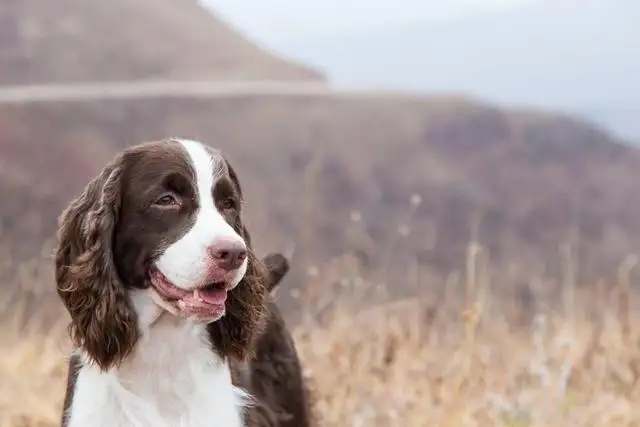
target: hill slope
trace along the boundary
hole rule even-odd
[[[77,0],[7,0],[0,10],[0,85],[60,82],[128,80],[162,78],[224,80],[314,80],[322,78],[316,71],[271,55],[236,33],[193,0],[182,1],[164,0],[115,0],[96,2]]]
[[[495,271],[542,275],[559,273],[563,263],[558,247],[575,235],[585,280],[611,273],[627,254],[637,252],[640,233],[640,189],[635,178],[640,167],[640,150],[620,144],[595,127],[568,118],[523,111],[511,112],[462,100],[407,98],[318,99],[254,98],[231,100],[178,100],[87,103],[13,107],[0,107],[0,181],[2,245],[17,262],[37,256],[45,239],[53,237],[56,215],[116,151],[132,143],[172,135],[204,140],[223,149],[238,171],[248,195],[248,215],[259,250],[281,250],[296,242],[295,270],[302,271],[306,262],[319,265],[348,251],[356,256],[365,272],[382,281],[391,281],[395,293],[407,292],[406,271],[418,265],[426,277],[444,276],[463,262],[468,242],[475,237],[489,248]],[[420,196],[423,202],[412,208],[411,197]],[[4,271],[6,278],[14,272],[16,263]]]

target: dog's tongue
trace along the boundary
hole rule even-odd
[[[206,288],[194,291],[194,297],[203,301],[210,304],[222,304],[226,301],[227,295],[227,291],[223,289]]]

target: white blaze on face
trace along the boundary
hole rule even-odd
[[[225,165],[222,156],[210,152],[200,142],[187,140],[177,140],[182,146],[195,173],[195,188],[198,205],[195,220],[192,226],[180,239],[169,245],[157,261],[156,268],[170,281],[179,288],[190,289],[204,285],[207,278],[207,271],[213,263],[207,249],[222,240],[246,243],[225,220],[221,213],[217,210],[213,197],[213,189],[216,182],[225,172]],[[238,284],[246,272],[248,259],[245,259],[242,265],[237,271],[235,279],[230,285],[234,286]]]

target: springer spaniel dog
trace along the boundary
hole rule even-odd
[[[289,263],[281,255],[273,254],[260,261],[253,252],[250,237],[241,219],[243,197],[237,175],[219,151],[192,140],[172,139],[139,144],[120,152],[67,208],[61,216],[55,259],[57,291],[71,317],[70,332],[74,347],[71,358],[62,421],[62,427],[308,427],[311,423],[307,394],[294,345],[278,309],[269,294],[287,272]]]

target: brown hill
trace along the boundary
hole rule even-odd
[[[611,274],[628,253],[637,253],[640,234],[640,189],[635,178],[640,166],[640,150],[623,145],[591,125],[563,117],[530,112],[510,112],[463,100],[382,97],[341,99],[256,97],[232,100],[152,100],[129,102],[98,102],[0,107],[0,181],[2,246],[14,262],[4,270],[5,279],[15,273],[18,262],[37,256],[45,240],[54,234],[56,217],[67,201],[81,190],[86,182],[119,149],[134,142],[174,135],[204,140],[223,149],[238,170],[248,194],[250,220],[260,250],[282,250],[295,242],[297,271],[350,252],[356,256],[365,274],[392,285],[392,291],[401,295],[417,283],[424,287],[434,277],[445,275],[463,263],[468,242],[475,238],[488,247],[498,283],[498,271],[513,284],[526,277],[558,276],[565,260],[559,246],[571,240],[580,263],[580,281]],[[406,272],[418,266],[421,277],[410,281]]]
[[[162,78],[215,80],[314,80],[322,79],[318,72],[271,55],[244,38],[199,5],[196,0],[179,1],[169,0],[114,0],[99,2],[79,0],[9,0],[2,3],[0,14],[0,85],[94,81],[109,81]]]

